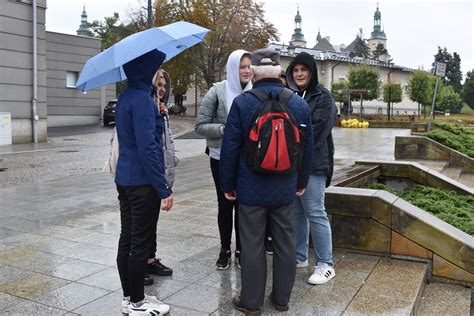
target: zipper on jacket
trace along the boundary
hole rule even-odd
[[[275,127],[276,141],[276,154],[275,165],[275,169],[277,169],[278,165],[278,148],[279,142],[278,127],[278,123]]]

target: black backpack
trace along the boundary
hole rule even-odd
[[[291,111],[288,109],[287,104],[293,95],[291,90],[284,88],[282,92],[274,99],[267,95],[256,89],[249,90],[248,92],[256,96],[262,103],[257,116],[252,125],[247,139],[245,143],[246,162],[249,168],[253,171],[262,173],[279,174],[292,174],[300,168],[304,147],[305,135],[305,125],[298,126]]]

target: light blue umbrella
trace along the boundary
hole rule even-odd
[[[185,21],[181,21],[164,26],[152,28],[129,36],[88,60],[82,70],[76,85],[76,88],[84,92],[104,85],[127,79],[122,67],[126,63],[152,50],[156,49],[166,54],[166,62],[186,49],[202,41],[209,30],[200,26]]]

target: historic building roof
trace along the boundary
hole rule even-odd
[[[334,48],[326,38],[321,38],[313,48],[314,50],[325,51],[336,52],[335,48]]]

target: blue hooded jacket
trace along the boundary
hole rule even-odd
[[[115,177],[116,184],[123,186],[129,186],[152,185],[160,198],[165,199],[172,193],[166,184],[163,153],[162,148],[162,138],[164,127],[164,120],[149,93],[154,75],[165,59],[165,54],[157,50],[153,50],[125,64],[123,68],[128,80],[128,88],[123,92],[118,100],[115,115],[117,135],[120,146],[119,155]]]
[[[289,109],[294,115],[297,125],[303,124],[307,126],[307,132],[302,165],[299,172],[287,175],[256,173],[250,170],[246,163],[244,145],[253,123],[257,117],[262,102],[251,93],[246,92],[239,95],[234,100],[228,116],[222,143],[220,165],[221,191],[226,192],[236,191],[239,203],[250,205],[269,207],[290,204],[296,199],[296,189],[306,188],[308,182],[313,150],[313,138],[310,113],[308,106],[304,100],[296,95],[292,96],[287,105]],[[253,87],[258,90],[275,98],[284,88],[279,79],[273,78],[265,78],[254,83]]]

